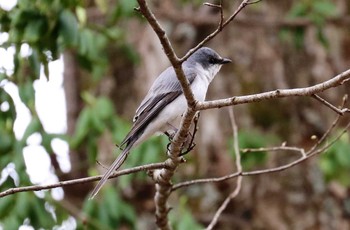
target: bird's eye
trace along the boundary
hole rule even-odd
[[[214,57],[210,57],[209,59],[209,63],[214,64],[216,63],[216,59]]]

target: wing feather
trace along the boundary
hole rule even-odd
[[[156,79],[145,98],[137,110],[134,118],[134,122],[132,127],[130,131],[120,145],[128,144],[132,140],[139,137],[143,132],[147,126],[162,110],[166,106],[182,94],[182,89],[180,83],[177,78],[175,72],[173,68],[169,67]],[[194,81],[196,74],[188,68],[187,71],[185,69],[185,74],[190,84]]]

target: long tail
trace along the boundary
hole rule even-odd
[[[89,199],[93,199],[97,194],[106,182],[113,172],[117,170],[123,164],[126,159],[128,155],[130,150],[132,147],[134,143],[129,143],[122,152],[116,159],[108,169],[103,176],[94,189],[91,194]]]

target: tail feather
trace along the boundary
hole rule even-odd
[[[120,168],[126,159],[128,155],[130,150],[132,147],[134,143],[129,143],[122,152],[116,159],[108,169],[103,176],[94,189],[91,194],[89,199],[93,199],[97,194],[106,182],[113,172]]]

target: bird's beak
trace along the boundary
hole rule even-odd
[[[230,63],[233,61],[227,58],[222,58],[220,62],[220,64],[225,64]]]

